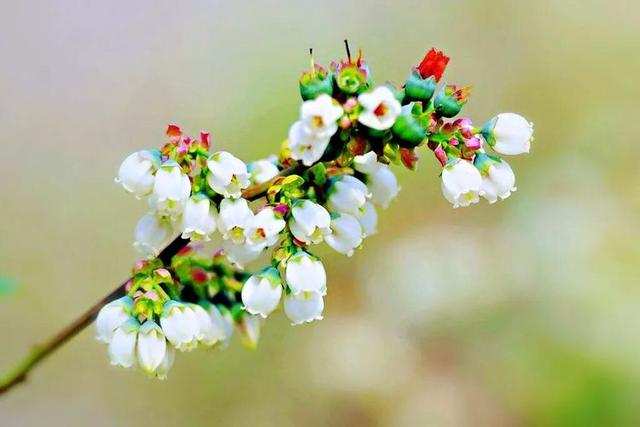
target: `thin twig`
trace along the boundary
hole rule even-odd
[[[101,308],[107,303],[125,295],[125,288],[130,279],[128,279],[108,294],[99,300],[80,316],[44,343],[34,347],[30,353],[12,370],[4,377],[0,379],[0,395],[6,393],[16,385],[25,381],[30,371],[49,355],[83,330],[93,322]],[[158,258],[167,265],[177,253],[188,244],[189,240],[178,236],[158,254]],[[274,180],[247,188],[242,193],[243,199],[254,200],[263,196],[273,182]],[[302,168],[298,165],[280,171],[280,176],[286,176],[299,172]]]

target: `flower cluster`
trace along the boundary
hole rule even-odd
[[[373,84],[368,66],[360,57],[332,63],[328,70],[313,63],[300,79],[300,92],[303,99],[298,120],[293,123],[278,155],[247,164],[228,152],[212,150],[210,136],[204,131],[196,138],[185,135],[177,125],[167,127],[167,140],[160,150],[145,150],[129,155],[121,165],[116,182],[139,198],[147,197],[150,210],[136,225],[134,246],[147,257],[136,265],[123,297],[104,306],[97,319],[98,339],[108,344],[112,363],[125,367],[138,366],[150,375],[164,379],[177,351],[190,351],[198,347],[224,347],[236,328],[247,346],[255,348],[263,321],[281,305],[293,326],[322,319],[328,287],[325,267],[312,248],[324,243],[339,253],[350,256],[361,247],[364,239],[376,232],[378,208],[387,208],[401,189],[390,166],[400,164],[413,171],[418,164],[417,148],[426,146],[442,166],[441,183],[444,196],[454,207],[471,205],[483,197],[491,203],[508,197],[515,189],[514,171],[497,154],[511,155],[529,152],[533,126],[518,114],[501,113],[482,126],[475,127],[469,118],[457,117],[470,94],[470,88],[447,84],[437,87],[450,58],[433,48],[410,73],[403,87]],[[188,245],[169,261],[155,257],[177,235],[186,240],[203,242]],[[201,246],[212,238],[221,241],[213,256],[207,256]],[[259,269],[249,272],[245,267],[260,258],[266,258]]]

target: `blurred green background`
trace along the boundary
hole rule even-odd
[[[418,172],[399,172],[403,189],[398,200],[380,215],[380,232],[350,259],[323,251],[330,284],[324,321],[293,329],[279,311],[266,323],[258,351],[246,352],[236,340],[227,351],[180,354],[167,382],[151,381],[140,373],[109,367],[106,348],[95,341],[93,328],[86,330],[34,371],[28,382],[0,399],[0,426],[256,425],[261,426],[640,426],[640,245],[640,176],[634,143],[640,130],[636,115],[640,66],[640,3],[629,1],[371,1],[255,1],[251,2],[87,1],[3,2],[0,32],[0,219],[0,277],[9,293],[0,299],[0,372],[9,369],[33,344],[47,338],[122,280],[136,257],[131,246],[133,226],[147,208],[112,183],[121,160],[132,151],[162,144],[166,122],[180,122],[188,132],[211,130],[215,145],[250,161],[275,151],[298,113],[297,77],[307,65],[307,49],[313,46],[320,64],[343,56],[342,39],[363,48],[377,82],[401,82],[430,46],[437,46],[452,57],[445,81],[474,84],[474,93],[465,111],[480,124],[498,112],[515,111],[535,122],[536,137],[531,154],[508,159],[517,174],[518,191],[504,203],[453,210],[440,194],[437,164],[426,150]]]

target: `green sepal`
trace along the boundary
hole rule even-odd
[[[387,158],[390,163],[394,163],[396,164],[399,162],[400,158],[400,147],[398,144],[394,143],[388,143],[384,145],[383,153],[386,158]]]
[[[496,142],[495,137],[493,131],[497,122],[497,117],[495,117],[489,121],[482,126],[481,133],[484,138],[488,144],[492,147],[494,146]]]
[[[369,83],[365,73],[355,65],[350,65],[341,69],[334,77],[336,85],[342,92],[348,95],[357,95],[363,92],[369,88]]]
[[[320,186],[324,185],[327,179],[327,175],[326,166],[322,162],[317,163],[309,169],[308,169],[306,173],[311,181],[316,185]]]

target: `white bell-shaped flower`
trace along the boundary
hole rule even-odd
[[[396,197],[400,190],[396,176],[387,165],[379,164],[375,171],[366,176],[367,186],[371,194],[371,201],[376,204],[384,208],[387,208],[390,202]]]
[[[330,226],[330,216],[326,209],[320,205],[308,200],[301,200],[295,203],[291,211],[291,216],[288,223],[290,231],[296,239],[307,244],[317,244],[321,242],[325,236],[331,233]]]
[[[169,371],[173,365],[175,358],[175,350],[173,346],[167,343],[166,347],[165,356],[162,361],[153,374],[157,379],[162,380],[166,379]]]
[[[218,344],[223,347],[227,346],[233,334],[233,329],[234,321],[229,311],[222,307],[223,311],[214,304],[209,304],[211,305],[207,308],[207,312],[211,320],[214,329],[215,335],[219,337]]]
[[[281,298],[282,294],[282,286],[279,271],[272,267],[270,267],[260,272],[253,275],[244,283],[241,293],[242,301],[244,305],[244,309],[251,314],[260,316],[265,318],[276,309]]]
[[[138,335],[137,348],[137,358],[139,366],[148,374],[153,375],[165,359],[167,348],[167,343],[162,329],[153,320],[147,320],[140,328]]]
[[[176,217],[182,210],[191,193],[191,183],[188,176],[184,173],[179,165],[174,161],[169,160],[164,163],[156,173],[152,196],[149,204],[161,213]]]
[[[250,184],[249,174],[245,163],[228,152],[221,151],[215,153],[210,156],[207,162],[207,166],[209,170],[207,177],[207,181],[210,187],[217,193],[227,198],[229,197],[236,198],[240,197],[243,189],[247,188]]]
[[[322,262],[316,257],[302,250],[298,250],[296,253],[289,257],[286,264],[285,271],[285,278],[288,286],[292,293],[297,294],[303,292],[316,292],[322,295],[326,295],[326,273]]]
[[[139,221],[136,226],[134,236],[134,249],[150,258],[154,257],[169,243],[173,236],[173,227],[171,222],[168,218],[162,217],[152,212],[144,215]]]
[[[354,216],[358,220],[362,227],[363,237],[367,237],[372,235],[377,232],[377,225],[378,219],[377,212],[375,206],[371,202],[367,202],[363,207],[358,215]]]
[[[246,200],[242,198],[234,199],[226,198],[221,201],[220,206],[220,211],[218,217],[218,228],[220,232],[225,240],[230,240],[237,245],[244,243],[246,239],[245,232],[254,215]]]
[[[361,223],[354,217],[347,214],[337,214],[331,221],[330,227],[332,231],[331,235],[326,236],[325,240],[328,245],[335,250],[340,253],[348,256],[352,256],[355,248],[359,247],[363,240],[362,235],[363,233]]]
[[[482,180],[479,170],[470,162],[464,159],[460,159],[446,165],[443,169],[441,183],[442,191],[445,198],[452,203],[454,208],[461,207],[465,207],[478,202],[482,189]]]
[[[321,158],[325,151],[330,141],[330,137],[319,136],[309,131],[302,121],[296,121],[290,128],[288,136],[289,146],[291,153],[291,158],[301,161],[306,166],[311,166]]]
[[[114,331],[113,336],[108,348],[108,352],[111,360],[111,365],[118,366],[129,368],[133,366],[136,360],[136,345],[138,333],[140,326],[139,322],[135,319],[131,317]]]
[[[251,263],[260,257],[264,251],[264,245],[252,245],[247,243],[239,244],[237,245],[230,241],[225,241],[223,244],[223,248],[227,259],[240,269],[245,268],[247,264]]]
[[[368,127],[377,130],[384,130],[392,127],[397,117],[400,113],[402,108],[400,103],[395,97],[392,91],[387,86],[380,86],[371,91],[359,95],[358,101],[364,110],[358,115],[358,121]]]
[[[138,198],[149,195],[153,191],[154,185],[154,175],[160,163],[160,153],[155,150],[142,150],[128,156],[120,166],[116,180],[127,191],[134,194]]]
[[[507,155],[515,155],[529,152],[531,142],[533,139],[533,124],[523,117],[514,113],[501,113],[483,126],[482,133],[488,143],[496,152]]]
[[[321,94],[313,100],[309,100],[302,103],[301,110],[301,120],[305,127],[306,131],[320,138],[329,138],[335,134],[338,128],[337,122],[342,116],[344,112],[341,106],[330,96],[326,94]]]
[[[248,170],[250,174],[250,179],[251,183],[256,184],[262,184],[269,181],[274,178],[279,174],[279,170],[274,161],[270,159],[263,159],[252,162],[248,166]]]
[[[200,327],[197,316],[193,310],[185,304],[174,301],[170,301],[164,304],[163,312],[160,318],[160,323],[167,339],[177,350],[184,351],[190,351],[196,348],[200,331]]]
[[[360,213],[371,194],[366,185],[358,179],[349,175],[334,177],[328,192],[327,207],[331,210],[336,212],[345,213],[356,216]]]
[[[499,198],[503,200],[510,196],[512,192],[516,191],[515,182],[515,176],[513,171],[507,161],[491,158],[482,153],[476,155],[475,166],[480,170],[482,178],[482,196],[491,203],[495,203]]]
[[[267,247],[274,245],[277,241],[280,232],[284,229],[286,222],[276,214],[273,208],[268,207],[263,209],[250,219],[248,222],[245,234],[248,244],[256,246]]]
[[[190,198],[186,203],[182,218],[182,237],[186,239],[192,238],[197,239],[209,240],[211,236],[216,229],[217,217],[217,212],[215,207],[207,196],[203,194],[197,194]]]
[[[259,316],[244,314],[241,319],[239,324],[239,328],[241,335],[242,342],[245,347],[250,350],[255,350],[257,346],[260,336],[262,324],[263,319]]]
[[[133,304],[132,298],[128,296],[124,296],[105,305],[99,312],[96,319],[96,326],[97,334],[96,339],[105,343],[110,343],[112,339],[115,330],[130,318]]]
[[[381,164],[377,159],[377,155],[374,151],[370,151],[362,155],[358,155],[354,157],[353,164],[354,169],[359,172],[365,174],[370,174],[376,171]]]
[[[207,311],[201,306],[197,304],[188,304],[188,306],[194,313],[196,317],[198,326],[198,332],[196,337],[200,343],[206,346],[212,346],[219,340],[222,338],[218,330],[213,323],[213,322]]]
[[[284,297],[284,311],[286,315],[291,321],[293,325],[298,325],[316,320],[322,320],[323,316],[322,315],[324,308],[324,302],[322,294],[315,292],[300,292],[302,293],[294,294],[292,293]]]

